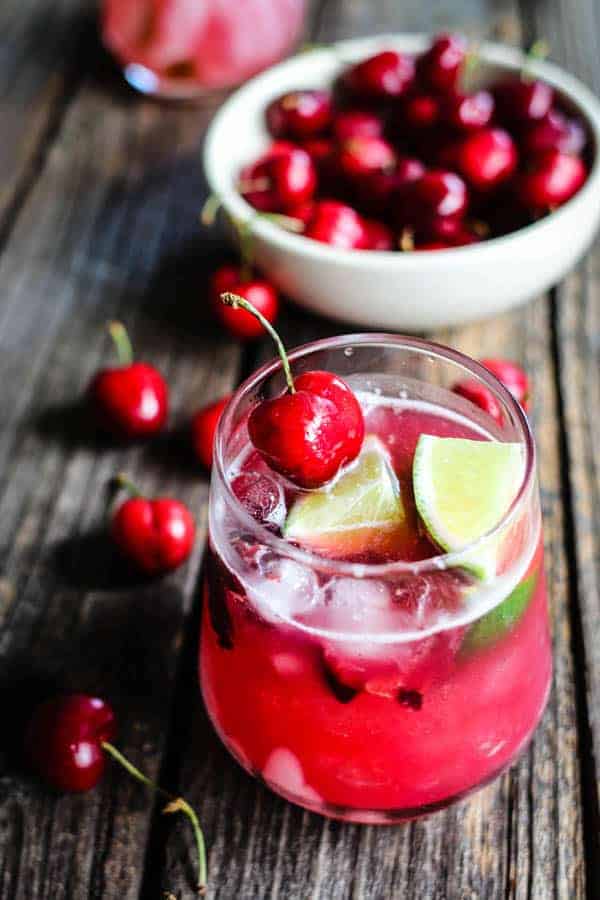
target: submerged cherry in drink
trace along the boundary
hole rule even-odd
[[[431,812],[481,786],[511,764],[532,734],[547,700],[551,667],[538,502],[530,432],[518,405],[497,394],[503,410],[503,426],[475,406],[467,413],[464,399],[440,387],[466,375],[453,353],[404,337],[333,339],[292,355],[292,370],[327,366],[343,375],[356,392],[363,411],[367,435],[359,460],[320,493],[301,491],[271,471],[244,437],[247,417],[258,397],[282,390],[275,363],[240,390],[219,430],[213,478],[209,527],[211,548],[202,631],[200,670],[204,699],[217,731],[238,762],[286,798],[322,814],[360,822],[394,822]],[[511,442],[524,448],[523,484],[516,485],[512,511],[493,536],[457,559],[445,554],[423,521],[413,470],[423,435],[466,440],[471,444]],[[477,366],[461,359],[469,377],[486,379]],[[396,497],[398,515],[390,511],[390,497]],[[364,508],[375,514],[365,522]]]

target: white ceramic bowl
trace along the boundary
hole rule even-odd
[[[502,237],[466,247],[426,253],[407,253],[340,250],[289,232],[261,217],[251,222],[256,261],[278,287],[305,308],[330,317],[358,325],[389,330],[418,331],[462,323],[492,315],[523,303],[559,281],[590,245],[600,219],[600,103],[580,81],[554,65],[538,61],[531,67],[534,74],[548,81],[586,119],[594,144],[594,162],[585,185],[569,202],[539,222]],[[255,213],[234,189],[240,167],[256,158],[270,141],[264,126],[264,111],[270,100],[290,89],[329,86],[339,71],[353,60],[364,58],[386,46],[415,54],[429,45],[430,38],[423,35],[387,35],[378,37],[341,42],[333,46],[304,53],[274,67],[247,83],[224,104],[210,126],[205,145],[204,166],[211,191],[222,198],[225,213],[247,222]],[[504,72],[517,73],[525,62],[522,52],[502,45],[485,44],[481,47],[482,81]]]

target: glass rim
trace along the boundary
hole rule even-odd
[[[329,558],[291,543],[258,522],[237,498],[227,477],[224,461],[225,437],[230,432],[235,409],[242,399],[260,383],[282,369],[281,360],[277,357],[266,362],[240,384],[229,400],[220,418],[215,437],[213,475],[222,483],[228,501],[261,542],[279,554],[320,572],[357,578],[382,577],[396,574],[417,576],[428,572],[458,566],[467,553],[475,552],[511,524],[527,500],[536,469],[536,448],[529,421],[521,406],[506,387],[483,365],[460,351],[439,343],[415,337],[381,332],[362,332],[334,336],[302,344],[287,353],[290,364],[317,351],[361,345],[369,345],[409,350],[454,364],[493,390],[512,414],[521,430],[525,452],[525,466],[519,489],[505,514],[494,527],[458,551],[442,552],[432,557],[412,562],[399,560],[382,563],[361,563]]]

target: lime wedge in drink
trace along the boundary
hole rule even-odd
[[[461,654],[467,656],[478,650],[486,648],[504,636],[520,621],[526,610],[534,592],[537,581],[537,574],[534,573],[519,583],[509,595],[493,609],[471,625],[466,633],[461,646]]]
[[[492,530],[502,519],[516,496],[523,478],[524,466],[524,454],[520,444],[438,437],[424,434],[419,438],[413,462],[413,485],[417,510],[432,540],[446,552],[459,552]],[[457,563],[472,571],[479,578],[487,580],[495,576],[498,540],[490,537],[471,551],[467,551]]]
[[[391,465],[387,451],[379,439],[371,435],[366,438],[359,459],[328,487],[300,496],[291,508],[284,527],[284,537],[312,550],[341,558],[368,552],[377,556],[384,556],[393,551],[407,525],[398,482]]]

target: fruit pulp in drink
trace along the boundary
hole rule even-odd
[[[415,448],[421,434],[489,441],[494,436],[464,417],[432,403],[394,400],[361,392],[367,431],[386,447],[401,489],[406,525],[392,545],[372,540],[352,557],[364,578],[319,571],[319,564],[280,556],[244,530],[225,536],[242,564],[233,567],[224,547],[218,516],[212,516],[200,653],[200,676],[206,707],[219,735],[241,765],[287,799],[323,814],[354,821],[381,823],[405,820],[442,807],[491,780],[512,763],[532,735],[545,706],[552,674],[540,524],[536,522],[517,577],[503,582],[502,563],[489,588],[497,599],[491,609],[482,601],[465,611],[465,589],[473,575],[459,567],[426,566],[418,573],[371,577],[372,564],[433,559],[441,553],[425,532],[417,514],[411,476]],[[238,456],[229,473],[233,489],[251,514],[276,533],[297,498],[294,488],[281,482],[249,446]]]

